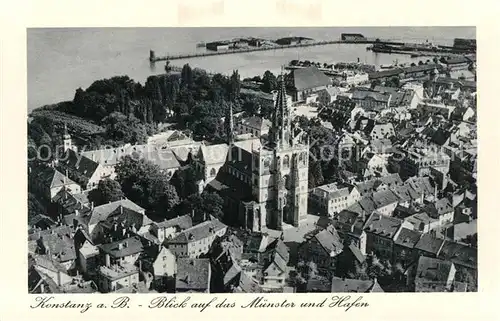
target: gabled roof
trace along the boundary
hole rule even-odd
[[[52,227],[56,225],[56,222],[51,218],[45,215],[39,214],[35,216],[30,218],[29,217],[28,225],[43,228],[47,228]]]
[[[419,232],[405,228],[402,228],[400,232],[394,241],[394,243],[402,246],[410,248],[414,248],[418,241],[419,241],[422,234]]]
[[[188,229],[192,227],[192,219],[190,215],[186,214],[187,215],[178,216],[178,217],[160,222],[156,222],[152,223],[159,228],[163,229],[171,227],[178,227],[182,230],[184,230]]]
[[[429,195],[434,194],[434,189],[431,184],[430,181],[429,177],[410,177],[405,181],[405,185],[407,185],[411,187],[418,195]]]
[[[227,226],[218,220],[214,218],[213,220],[209,220],[194,226],[183,231],[176,236],[172,239],[166,241],[169,243],[185,243],[196,242],[203,239],[208,237],[213,234],[227,227]]]
[[[399,199],[396,194],[395,194],[390,190],[384,190],[373,193],[372,197],[373,201],[375,204],[375,208],[378,209],[391,204],[395,203],[399,201]]]
[[[381,185],[388,185],[389,188],[401,185],[402,181],[399,174],[395,173],[391,174],[385,176],[369,180],[354,184],[357,189],[362,195],[366,194],[370,194],[374,192],[376,188],[377,188]]]
[[[49,276],[35,268],[30,268],[28,274],[28,289],[29,293],[60,293],[61,291],[57,285]]]
[[[391,187],[390,189],[399,199],[399,201],[403,202],[418,198],[418,194],[414,193],[414,191],[410,186],[406,185],[401,185],[403,186]]]
[[[91,178],[99,166],[100,164],[90,159],[83,155],[78,155],[74,150],[68,149],[66,153],[60,162],[64,167],[69,169],[74,170],[87,179]]]
[[[49,167],[44,169],[41,171],[35,174],[37,181],[42,182],[46,186],[50,188],[60,187],[74,184],[78,184],[67,177],[63,174],[57,170]]]
[[[444,240],[433,236],[427,233],[422,235],[422,236],[415,246],[416,249],[427,252],[432,254],[437,255],[441,249],[444,243]]]
[[[33,257],[32,255],[33,262],[34,260],[33,265],[35,268],[38,266],[57,273],[60,272],[66,273],[67,271],[65,267],[61,264],[53,259],[51,256],[47,255],[34,255]]]
[[[156,165],[162,170],[175,169],[180,167],[180,164],[173,152],[169,149],[161,149],[159,150],[148,150],[144,152],[135,152],[131,154],[137,159],[142,158],[146,159]]]
[[[111,243],[103,244],[99,245],[99,247],[104,253],[108,254],[114,258],[121,258],[143,252],[143,246],[141,241],[139,237],[135,236],[136,237],[131,237],[123,240],[117,241]]]
[[[245,118],[241,120],[241,124],[261,131],[270,128],[272,124],[270,120],[260,117],[256,116],[252,116],[252,117]]]
[[[372,136],[377,136],[380,138],[387,138],[391,137],[395,135],[394,127],[393,127],[392,123],[386,123],[384,124],[375,124],[373,128],[369,134]]]
[[[385,292],[381,288],[376,279],[374,280],[345,279],[337,277],[333,277],[332,280],[331,293],[345,293],[349,292],[360,293]]]
[[[477,269],[477,265],[478,255],[477,249],[467,245],[449,241],[444,241],[444,243],[440,251],[439,250],[438,258],[451,261],[457,265],[466,267],[474,269]]]
[[[328,228],[321,231],[314,236],[318,242],[325,250],[329,255],[335,255],[341,252],[343,248],[343,245],[337,232],[332,228]]]
[[[331,79],[327,76],[315,66],[311,66],[309,67],[296,69],[291,72],[293,84],[296,90],[300,91],[302,90],[324,86],[330,85],[332,83]]]
[[[452,262],[424,256],[420,256],[418,263],[416,278],[419,279],[425,279],[426,281],[441,282],[447,282],[450,273],[453,266]]]
[[[198,155],[202,161],[207,164],[213,164],[224,163],[226,160],[229,147],[227,144],[219,144],[215,145],[201,145]]]
[[[176,289],[187,290],[205,290],[209,289],[210,285],[210,260],[205,258],[200,258],[196,259],[190,258],[178,258],[177,261]]]
[[[144,209],[133,202],[127,199],[122,199],[124,200],[120,200],[106,204],[101,205],[96,207],[92,210],[92,213],[90,218],[89,225],[98,223],[105,220],[121,206],[123,207],[139,213],[145,213]]]
[[[49,234],[42,236],[41,240],[44,247],[49,254],[56,260],[60,262],[64,262],[76,259],[76,253],[74,243],[72,238],[68,235]]]
[[[262,291],[257,281],[242,271],[240,274],[240,278],[238,287],[236,288],[234,292],[239,293],[261,293]]]
[[[113,228],[115,224],[119,225],[123,228],[134,228],[138,230],[143,226],[151,224],[152,222],[147,216],[143,214],[123,206],[119,206],[119,207],[109,214],[107,218],[99,223],[109,229]]]
[[[351,252],[358,262],[361,263],[365,262],[366,259],[359,248],[352,244],[351,243],[348,247],[349,251],[351,251]]]
[[[367,232],[379,235],[387,238],[392,239],[401,226],[402,222],[401,220],[393,217],[389,217],[375,213],[371,213],[373,214],[369,217],[364,226],[364,230]]]
[[[224,286],[226,286],[234,280],[240,277],[241,269],[238,264],[232,264],[228,271],[224,274],[223,279]]]
[[[357,90],[353,92],[352,100],[372,100],[386,104],[390,102],[391,96],[390,94],[384,94],[382,93],[365,90]]]
[[[369,79],[374,79],[390,77],[396,77],[405,72],[404,71],[404,70],[400,68],[393,68],[395,69],[384,70],[371,73],[367,74],[369,75]]]
[[[52,234],[63,236],[71,237],[72,235],[72,231],[70,227],[68,226],[63,225],[59,226],[56,226],[49,229],[43,230],[37,229],[39,230],[33,230],[28,236],[28,240],[38,240],[45,236]]]

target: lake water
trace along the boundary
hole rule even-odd
[[[118,75],[127,75],[143,84],[149,75],[163,73],[165,63],[159,62],[152,66],[148,60],[150,48],[158,55],[190,52],[205,49],[196,47],[197,43],[251,36],[275,39],[291,35],[308,37],[318,40],[339,39],[342,32],[360,33],[366,36],[410,42],[421,42],[428,40],[436,44],[451,44],[454,37],[475,38],[475,27],[402,27],[318,28],[91,28],[29,29],[27,46],[28,56],[28,110],[65,100],[71,100],[78,87],[87,88],[93,81]],[[401,55],[377,54],[366,50],[367,45],[356,45],[351,44],[321,46],[208,57],[185,60],[174,60],[171,64],[181,66],[188,62],[191,66],[227,74],[237,68],[242,77],[261,75],[267,70],[277,73],[282,65],[294,59],[310,60],[321,62],[360,61],[375,65],[390,64],[397,59],[400,63],[420,60]]]

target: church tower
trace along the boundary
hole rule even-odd
[[[254,160],[252,166],[253,177],[252,190],[253,194],[260,206],[260,220],[262,227],[266,226],[272,229],[282,230],[285,224],[297,226],[307,218],[308,176],[308,167],[309,149],[308,142],[295,137],[291,125],[292,119],[291,108],[287,101],[283,71],[279,80],[279,88],[272,118],[272,124],[269,130],[268,141],[258,150],[253,152]]]
[[[67,124],[65,122],[64,127],[63,142],[64,152],[65,152],[70,149],[73,150],[72,140],[67,128]]]

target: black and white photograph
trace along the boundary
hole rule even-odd
[[[27,28],[27,194],[28,294],[150,293],[313,293],[478,292],[478,243],[476,26],[434,27],[335,27],[303,27]]]

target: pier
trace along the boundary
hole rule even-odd
[[[375,43],[389,45],[404,45],[400,42],[376,39],[366,39],[354,40],[342,40],[320,41],[283,45],[277,45],[236,49],[227,49],[223,51],[205,52],[192,53],[161,56],[157,56],[153,50],[150,50],[149,60],[153,63],[159,61],[174,60],[201,57],[215,56],[233,54],[245,53],[261,51],[280,50],[292,48],[298,48],[316,46],[336,44],[373,44]]]

